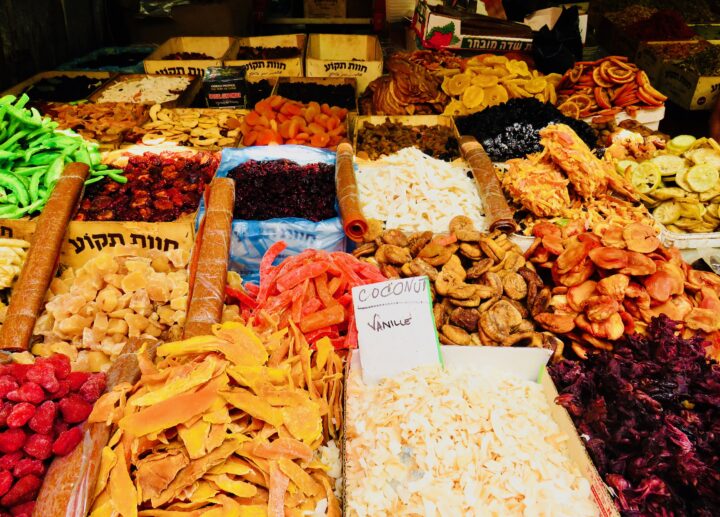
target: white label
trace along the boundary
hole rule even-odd
[[[402,372],[419,366],[443,364],[433,315],[429,281],[426,276],[394,280],[352,288],[355,317],[358,331],[359,350],[363,379],[366,384],[375,384],[383,378],[394,376]]]

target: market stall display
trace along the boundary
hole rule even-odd
[[[459,156],[458,143],[451,125],[443,125],[439,123],[435,125],[410,125],[401,120],[393,120],[386,118],[384,122],[377,124],[365,119],[356,131],[356,152],[359,158],[375,160],[384,155],[391,155],[401,149],[409,147],[415,147],[419,149],[425,154],[438,159],[449,161],[456,160]]]
[[[240,110],[226,109],[194,109],[184,108],[166,109],[157,103],[149,109],[149,120],[141,124],[135,124],[134,128],[123,138],[127,142],[152,145],[164,142],[174,142],[180,145],[211,149],[235,146],[241,136],[240,127],[245,112]]]
[[[285,98],[306,104],[312,102],[323,103],[352,111],[357,111],[356,92],[357,85],[355,80],[351,78],[289,78],[281,77],[278,82],[276,94]]]
[[[8,307],[7,305],[11,295],[11,291],[20,273],[27,255],[27,249],[31,246],[29,242],[21,239],[5,238],[0,238],[0,325],[5,319]]]
[[[149,104],[159,104],[175,102],[179,100],[192,84],[193,80],[192,76],[144,75],[124,75],[111,81],[93,95],[92,100],[99,103],[110,102],[119,102]]]
[[[255,106],[260,101],[271,96],[274,85],[268,78],[248,78],[246,84],[247,106]]]

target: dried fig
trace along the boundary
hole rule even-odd
[[[367,256],[374,255],[377,249],[376,243],[372,242],[362,244],[355,249],[352,253],[355,257],[363,257]]]
[[[488,258],[482,258],[473,264],[466,272],[468,280],[475,280],[480,278],[484,274],[489,271],[493,264],[492,260]]]
[[[364,234],[363,239],[366,242],[371,242],[378,238],[382,234],[383,230],[383,222],[376,219],[367,219],[368,227],[368,231]]]
[[[527,284],[521,275],[513,272],[510,272],[502,278],[503,287],[505,295],[514,300],[521,300],[527,296],[528,289]]]
[[[411,253],[411,255],[416,256],[431,240],[433,236],[433,233],[429,231],[421,232],[415,233],[410,236],[408,240],[408,247]]]
[[[400,230],[396,229],[390,229],[383,232],[381,236],[381,240],[386,244],[393,245],[401,247],[407,247],[409,243],[407,236]]]
[[[465,216],[456,216],[450,221],[449,228],[450,232],[454,234],[459,241],[474,242],[478,242],[483,235],[475,229],[474,224],[471,219]]]
[[[456,244],[444,246],[436,242],[431,241],[418,253],[418,257],[424,259],[429,264],[433,266],[440,266],[446,263],[454,254],[458,247]]]
[[[469,332],[477,331],[478,321],[480,316],[477,310],[458,307],[451,312],[449,321],[454,325],[464,329]]]
[[[459,327],[452,325],[447,324],[442,326],[441,333],[447,338],[454,344],[459,345],[470,345],[472,341],[470,334],[463,329]]]
[[[483,255],[478,245],[462,242],[459,249],[460,253],[467,258],[475,261],[481,259]]]
[[[379,263],[384,263],[383,262],[395,265],[402,265],[413,260],[408,249],[394,245],[386,244],[382,244],[376,252],[375,256]]]
[[[415,258],[409,263],[404,265],[403,267],[408,266],[412,274],[407,276],[428,276],[431,281],[434,282],[436,281],[438,274],[438,270],[426,262],[421,258]]]

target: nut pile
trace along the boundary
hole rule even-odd
[[[59,353],[47,358],[38,358],[34,364],[8,364],[0,366],[0,459],[0,515],[32,517],[34,500],[39,491],[47,468],[55,457],[66,455],[73,451],[83,437],[82,424],[92,412],[94,402],[104,393],[106,383],[105,374],[99,373],[93,374],[71,371],[71,364],[67,357]]]
[[[129,142],[153,145],[165,142],[175,142],[180,145],[202,147],[200,148],[233,147],[240,137],[240,127],[243,113],[236,110],[226,109],[162,109],[161,105],[156,104],[150,108],[149,113],[151,120],[127,135],[124,139]]]
[[[550,292],[536,273],[532,264],[526,262],[521,250],[502,233],[484,234],[477,231],[468,217],[457,216],[450,223],[450,235],[434,235],[430,232],[420,232],[408,235],[398,230],[391,230],[368,232],[368,241],[353,252],[355,256],[375,265],[389,278],[428,276],[432,286],[435,320],[442,344],[469,345],[531,346],[553,348],[558,358],[562,352],[561,343],[551,335],[537,332],[529,316],[543,311],[550,297]]]
[[[188,292],[187,255],[176,250],[166,253],[129,250],[124,254],[103,252],[77,270],[69,269],[52,282],[49,300],[35,327],[35,333],[43,336],[43,341],[34,345],[32,351],[35,355],[46,356],[55,353],[62,353],[70,357],[76,369],[83,371],[105,371],[119,354],[130,337],[172,338],[179,336],[185,318]]]

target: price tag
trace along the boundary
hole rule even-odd
[[[356,323],[358,330],[359,351],[363,380],[367,384],[375,384],[383,378],[394,376],[402,372],[419,366],[443,364],[432,309],[430,285],[427,277],[414,277],[355,287],[352,291]]]

